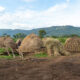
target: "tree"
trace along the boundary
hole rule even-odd
[[[25,33],[16,33],[18,34],[14,34],[13,37],[16,38],[23,38],[27,36]]]
[[[46,31],[44,30],[40,30],[39,33],[39,37],[42,38],[46,35]]]

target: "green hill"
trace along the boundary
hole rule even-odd
[[[45,35],[50,36],[59,36],[68,35],[75,34],[80,35],[80,27],[66,26],[53,26],[51,27],[41,28],[30,30],[21,30],[17,29],[13,30],[9,29],[0,29],[0,35],[5,34],[3,33],[7,33],[7,34],[12,36],[13,35],[17,33],[24,33],[28,35],[28,34],[33,33],[38,34],[38,31],[43,29],[44,30],[48,33]]]

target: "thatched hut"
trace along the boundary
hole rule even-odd
[[[29,35],[25,38],[24,39],[21,44],[21,45],[18,50],[20,54],[27,53],[36,53],[40,51],[41,51],[41,50],[43,47],[43,43],[41,39],[36,35],[35,34],[31,34]]]
[[[3,48],[4,46],[4,42],[5,38],[4,37],[0,37],[0,48]]]
[[[11,37],[0,37],[0,48],[5,48],[8,54],[9,55],[10,55],[9,50],[10,49],[11,49],[13,56],[14,57],[15,57],[14,52],[17,48],[16,44]]]
[[[66,41],[64,46],[67,51],[75,53],[76,51],[76,53],[80,52],[80,38],[78,37],[71,37],[73,38],[68,38]]]
[[[43,41],[44,45],[47,49],[47,52],[49,56],[53,56],[51,55],[57,56],[64,55],[68,55],[70,54],[66,51],[65,50],[63,46],[59,40],[51,38],[44,38]]]

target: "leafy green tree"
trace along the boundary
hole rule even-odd
[[[18,34],[14,34],[13,37],[16,38],[23,38],[27,36],[25,33],[16,33]]]
[[[44,30],[40,30],[39,33],[39,37],[42,38],[46,35],[46,31]]]

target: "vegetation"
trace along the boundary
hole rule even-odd
[[[6,55],[2,55],[1,54],[0,59],[12,59],[14,57],[12,55],[8,56]]]
[[[33,56],[39,58],[43,57],[45,57],[49,56],[45,53],[38,53],[40,54],[36,54]]]
[[[62,43],[64,44],[67,38],[63,37],[58,37],[57,39]]]
[[[59,36],[51,36],[52,38],[56,38],[57,39],[62,43],[64,44],[67,38],[72,37],[80,37],[80,36],[79,36],[75,34],[70,34],[72,35],[67,35],[61,36],[57,37]]]
[[[26,34],[35,33],[38,35],[38,31],[41,30],[41,29],[46,31],[46,33],[49,33],[45,36],[50,36],[54,35],[55,36],[59,36],[57,37],[64,35],[62,36],[66,35],[65,36],[67,35],[76,34],[80,36],[80,28],[76,26],[76,27],[68,25],[66,26],[55,26],[43,28],[30,30],[21,30],[17,29],[13,30],[9,29],[0,29],[0,35],[3,35],[1,34],[6,33],[12,36],[14,35],[12,34],[16,34],[18,31],[18,33],[22,33],[22,32]]]
[[[0,53],[4,53],[6,50],[4,48],[0,48]]]
[[[5,48],[0,48],[0,53],[2,53],[6,52]],[[8,51],[11,52],[11,50],[12,49],[8,48]]]
[[[10,37],[11,36],[6,33],[5,33],[1,35],[4,37],[6,37],[6,36]]]
[[[39,33],[39,37],[42,38],[46,35],[46,31],[44,30],[40,30]]]
[[[25,33],[18,33],[12,36],[17,39],[18,38],[23,38],[27,36]]]

